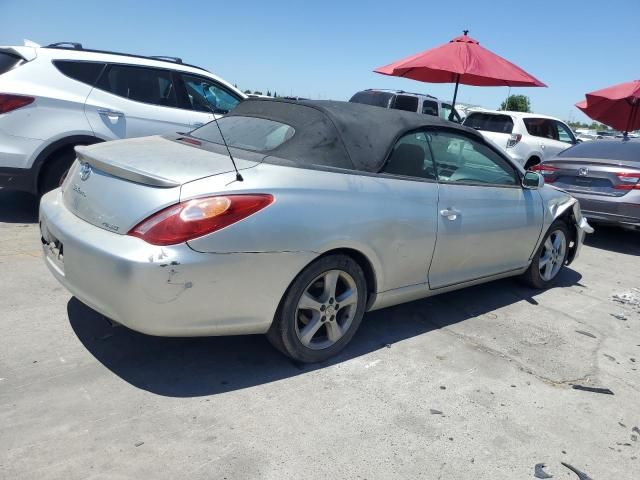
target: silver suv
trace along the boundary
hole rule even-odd
[[[359,103],[393,109],[415,112],[439,117],[448,120],[452,110],[452,105],[448,102],[444,102],[433,96],[425,94],[413,93],[400,90],[368,89],[356,93],[349,101],[355,103]],[[462,122],[461,116],[454,108],[453,113],[453,120],[458,123]]]

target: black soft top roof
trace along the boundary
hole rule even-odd
[[[297,131],[292,138],[270,153],[273,156],[288,160],[298,164],[315,165],[352,169],[370,172],[380,171],[392,147],[400,136],[407,132],[424,127],[443,127],[456,130],[482,138],[476,131],[432,116],[348,102],[317,100],[295,101],[264,99],[247,99],[237,106],[228,116],[248,116],[270,119],[290,125]]]

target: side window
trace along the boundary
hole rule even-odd
[[[425,114],[434,116],[438,116],[438,107],[437,102],[430,100],[424,100],[423,103],[422,109],[422,113]]]
[[[206,112],[212,112],[226,114],[240,103],[240,99],[224,88],[208,79],[202,77],[187,75],[181,75],[186,91],[190,108],[197,111]]]
[[[381,172],[398,175],[436,180],[433,161],[426,136],[424,132],[412,132],[401,137],[394,147]]]
[[[543,118],[525,118],[523,121],[529,134],[537,137],[550,139],[559,140],[559,135],[557,126],[555,121]]]
[[[106,65],[103,63],[69,61],[68,61],[59,60],[53,62],[56,68],[64,75],[73,79],[89,85],[94,86],[100,74]]]
[[[445,131],[434,131],[429,133],[429,140],[437,167],[438,179],[444,182],[501,185],[519,185],[519,178],[514,169],[507,160],[503,158],[496,152],[483,143],[465,136]]]
[[[568,127],[564,123],[557,121],[555,121],[557,127],[558,137],[559,141],[571,144],[575,144],[575,139],[572,133]]]
[[[119,65],[111,65],[106,73],[101,78],[97,87],[119,96],[136,101],[160,106],[177,107],[176,94],[171,72],[167,70]]]
[[[394,103],[392,107],[394,109],[407,111],[414,112],[418,112],[418,102],[419,102],[418,98],[414,96],[402,95],[397,95],[395,99]]]
[[[441,106],[441,118],[446,119],[444,120],[449,120],[449,117],[452,111],[452,105],[446,103],[442,103]],[[453,109],[453,121],[458,123],[462,122],[461,118],[457,110]]]

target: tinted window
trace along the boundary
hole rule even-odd
[[[531,135],[542,138],[546,138],[555,140],[559,140],[559,135],[557,126],[555,121],[542,118],[524,118],[523,121],[528,132]]]
[[[386,173],[411,177],[431,179],[435,179],[434,165],[426,136],[424,132],[413,132],[402,137],[395,145],[382,171]]]
[[[441,106],[441,118],[448,120],[452,110],[452,106],[450,104],[442,103]],[[459,123],[461,122],[461,118],[457,110],[453,109],[453,121]]]
[[[105,64],[101,63],[86,62],[64,61],[55,61],[54,64],[59,71],[65,75],[73,79],[93,86],[97,80],[104,67]]]
[[[570,130],[566,125],[559,121],[555,121],[558,133],[558,139],[563,142],[573,144],[575,140],[574,136]]]
[[[432,115],[434,116],[438,116],[438,106],[437,102],[430,100],[425,100],[423,101],[422,112],[424,114]]]
[[[437,168],[438,179],[442,181],[457,183],[486,184],[497,185],[518,185],[518,177],[509,162],[483,143],[458,134],[434,131],[429,133],[429,138]]]
[[[513,130],[514,124],[512,119],[509,115],[481,113],[472,113],[464,120],[464,125],[477,130],[490,131],[488,132],[504,133],[511,134]]]
[[[399,110],[409,111],[414,112],[418,112],[418,98],[416,97],[404,95],[397,95],[392,108]]]
[[[8,53],[0,52],[0,75],[10,70],[20,62],[21,58],[17,56]]]
[[[118,65],[111,65],[106,73],[101,78],[97,87],[119,96],[140,102],[163,106],[173,107],[177,106],[175,90],[172,79],[171,72],[166,70]]]
[[[636,140],[626,141],[596,141],[580,143],[558,154],[559,157],[580,158],[603,159],[608,159],[624,161],[632,161],[637,162],[640,166],[640,141]]]
[[[228,145],[247,150],[263,152],[275,149],[291,138],[295,132],[294,128],[286,124],[271,120],[253,117],[229,116],[218,119],[218,124]],[[215,121],[211,122],[195,130],[190,134],[194,137],[220,144],[224,143]]]
[[[240,98],[221,86],[209,80],[202,77],[187,75],[181,75],[186,91],[189,103],[189,107],[194,110],[205,112],[212,112],[225,114],[232,110],[240,102]]]
[[[390,108],[391,102],[394,98],[394,94],[389,92],[367,91],[362,91],[355,94],[349,101],[353,103],[358,103],[387,108]]]

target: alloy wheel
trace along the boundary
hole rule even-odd
[[[564,262],[567,246],[567,241],[564,232],[561,230],[555,230],[547,237],[538,262],[540,275],[544,281],[550,281],[558,274]]]
[[[316,350],[324,349],[333,345],[341,339],[349,329],[355,316],[358,302],[358,290],[355,281],[351,275],[341,270],[329,270],[316,277],[305,289],[298,302],[295,315],[295,329],[299,340],[305,347]]]

